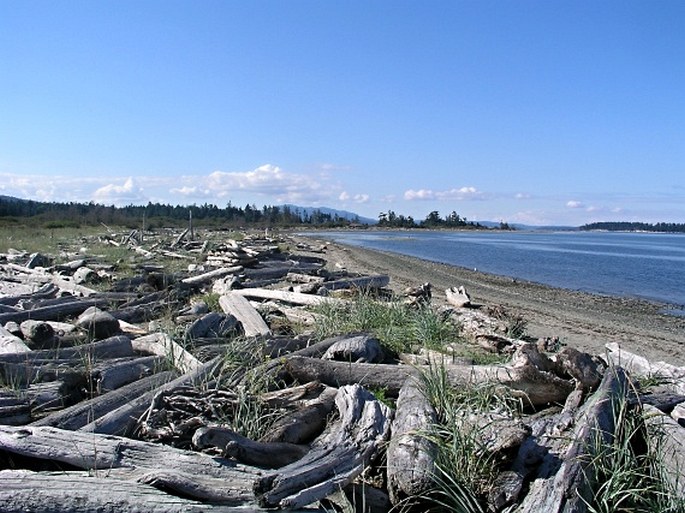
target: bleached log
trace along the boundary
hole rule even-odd
[[[149,485],[130,480],[118,479],[107,477],[105,471],[97,473],[82,471],[56,472],[33,472],[26,470],[0,470],[0,498],[3,513],[54,513],[58,511],[67,511],[71,513],[91,513],[95,511],[102,513],[195,513],[207,512],[214,513],[235,513],[235,507],[216,506],[168,494]]]
[[[462,386],[469,383],[498,383],[510,388],[514,396],[519,397],[525,402],[537,406],[563,401],[573,389],[573,383],[548,372],[542,371],[531,365],[524,365],[519,367],[497,366],[488,366],[448,365],[446,370],[452,384]],[[288,356],[285,363],[285,369],[296,379],[303,382],[317,380],[332,386],[358,383],[371,388],[385,388],[389,396],[397,396],[406,379],[410,377],[416,378],[423,368],[398,365],[357,363],[353,364],[298,356]]]
[[[395,415],[391,429],[391,439],[387,449],[387,473],[389,497],[394,505],[398,504],[407,497],[420,495],[430,489],[434,481],[436,447],[426,436],[437,422],[437,414],[413,379],[408,379],[400,390],[397,402]]]
[[[149,391],[171,381],[175,375],[173,371],[165,371],[139,380],[112,391],[88,400],[83,401],[46,416],[32,423],[33,426],[51,426],[69,430],[79,429],[124,405],[129,403]]]
[[[240,273],[244,268],[240,266],[235,266],[231,267],[224,267],[217,269],[198,275],[185,278],[180,281],[187,285],[196,286],[211,282],[216,279],[224,277],[228,275]]]
[[[237,294],[237,290],[218,298],[220,306],[225,313],[232,315],[239,320],[242,325],[244,333],[246,337],[252,337],[267,336],[271,335],[271,331],[261,316],[257,311],[247,300],[244,296]]]
[[[685,497],[685,427],[681,426],[677,421],[650,405],[643,405],[643,417],[650,439],[648,443],[648,449],[651,455],[662,467],[662,476],[668,484],[670,493],[675,497]]]
[[[308,294],[287,291],[266,289],[262,288],[245,288],[232,291],[232,294],[250,298],[263,299],[272,299],[296,305],[313,306],[323,304],[336,303],[340,303],[341,300]]]
[[[25,344],[21,338],[17,337],[0,325],[0,354],[11,353],[26,353],[32,350]]]
[[[329,291],[352,288],[361,289],[371,289],[382,288],[388,286],[390,279],[388,275],[376,275],[372,276],[366,276],[355,278],[349,278],[324,282],[320,288]]]
[[[97,362],[91,372],[91,379],[95,382],[98,394],[103,394],[140,379],[153,374],[156,369],[161,369],[164,365],[164,357],[160,356],[146,356],[133,359],[127,359],[123,361],[109,361]]]
[[[65,302],[55,305],[40,307],[29,310],[5,313],[0,313],[0,325],[10,321],[19,322],[29,319],[49,321],[47,320],[60,320],[67,317],[77,315],[81,313],[91,306],[104,307],[108,305],[109,301],[105,299],[97,298],[91,298]]]
[[[605,346],[607,350],[607,357],[614,365],[623,367],[628,372],[639,376],[650,377],[659,377],[666,378],[667,382],[666,386],[676,393],[685,394],[685,367],[678,367],[662,361],[652,362],[641,356],[621,348],[619,344],[615,343],[610,343]]]
[[[451,287],[445,290],[446,299],[449,304],[458,308],[463,308],[471,305],[471,299],[463,286],[459,287],[460,288]]]
[[[164,333],[154,333],[149,335],[136,338],[131,343],[134,350],[147,353],[155,354],[169,359],[173,366],[179,370],[182,374],[195,371],[201,367],[202,363],[190,353],[173,340],[171,337]]]
[[[119,335],[91,343],[73,347],[40,350],[21,353],[16,353],[0,354],[0,362],[13,363],[26,363],[31,364],[39,360],[78,359],[76,360],[87,359],[93,360],[104,358],[112,358],[133,356],[133,349],[131,341],[127,336]]]
[[[200,453],[176,449],[165,445],[139,441],[122,437],[77,431],[71,431],[45,426],[38,427],[22,426],[18,427],[0,426],[0,449],[14,454],[64,463],[104,476],[123,477],[178,491],[179,494],[196,499],[234,505],[247,505],[255,503],[250,483],[260,474],[253,468]]]
[[[375,399],[373,395],[358,385],[341,387],[335,401],[340,414],[340,419],[329,427],[326,432],[313,443],[310,452],[303,458],[285,467],[257,479],[254,486],[260,505],[267,507],[298,508],[314,502],[347,485],[364,470],[389,435],[392,412],[389,408]]]

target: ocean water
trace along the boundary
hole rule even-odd
[[[325,232],[324,237],[346,244],[393,252],[429,260],[568,289],[617,296],[635,297],[674,305],[671,313],[682,314],[685,309],[685,235],[677,234],[598,232],[542,232],[528,231],[512,232],[382,231],[357,231]]]

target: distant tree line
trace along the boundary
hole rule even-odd
[[[243,207],[234,206],[230,202],[223,208],[210,204],[184,206],[155,203],[144,205],[131,205],[122,207],[108,206],[95,203],[76,203],[42,202],[0,197],[0,219],[6,224],[18,223],[51,227],[91,225],[103,224],[140,228],[143,222],[148,229],[185,225],[192,216],[194,226],[219,227],[241,227],[245,226],[264,227],[277,227],[311,226],[331,228],[348,226],[356,221],[341,217],[337,215],[315,210],[310,213],[294,210],[287,206],[265,206],[261,208],[248,204]]]
[[[449,228],[459,228],[482,229],[487,228],[479,223],[470,221],[453,211],[448,215],[442,218],[439,211],[431,211],[424,220],[417,222],[410,216],[399,215],[390,209],[388,212],[380,212],[378,220],[378,226],[390,228],[426,228],[430,229]],[[512,229],[507,223],[500,223],[499,229],[509,230]]]
[[[639,222],[596,222],[581,226],[579,230],[593,230],[616,231],[642,231],[655,232],[678,233],[685,233],[685,224],[679,223],[655,223],[655,224]]]

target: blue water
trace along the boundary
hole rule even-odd
[[[325,237],[345,244],[398,253],[424,259],[545,284],[556,287],[609,295],[636,297],[671,304],[682,311],[685,307],[685,235],[673,234],[599,232],[461,232],[426,231],[401,232],[391,231],[347,231],[343,232],[325,232]]]

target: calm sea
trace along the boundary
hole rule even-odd
[[[390,231],[356,231],[334,232],[325,232],[325,237],[346,244],[393,252],[429,260],[527,280],[563,288],[609,295],[637,297],[671,304],[677,308],[672,312],[680,315],[685,307],[685,235],[671,234],[599,232],[453,232],[431,231],[402,232]]]

